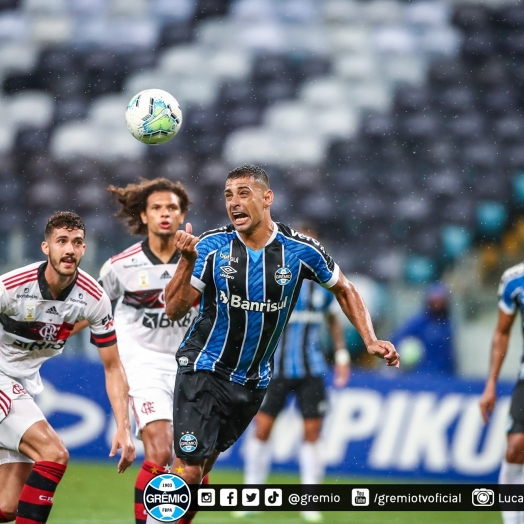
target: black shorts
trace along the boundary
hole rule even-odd
[[[516,384],[513,391],[512,396],[509,414],[508,434],[517,433],[524,433],[524,380],[519,379]]]
[[[285,405],[287,397],[292,393],[296,395],[298,407],[304,419],[319,418],[324,416],[327,408],[326,395],[323,377],[315,377],[312,376],[298,379],[284,378],[275,378],[271,380],[267,390],[266,396],[260,410],[271,417],[275,417],[281,412]]]
[[[174,397],[174,449],[177,457],[185,459],[210,457],[216,449],[222,453],[236,442],[245,430],[257,412],[265,395],[266,390],[252,390],[238,384],[224,380],[214,373],[205,371],[177,374]]]

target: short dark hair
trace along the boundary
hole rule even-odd
[[[180,206],[182,213],[186,213],[191,202],[188,194],[184,186],[179,181],[172,181],[166,178],[160,177],[152,180],[140,179],[140,183],[136,184],[129,184],[123,188],[112,185],[108,186],[107,191],[115,196],[121,207],[115,215],[123,220],[130,230],[132,234],[139,235],[146,235],[148,230],[147,225],[142,223],[140,213],[145,212],[147,205],[147,201],[150,195],[156,192],[170,192],[178,196]]]
[[[269,178],[266,172],[261,167],[249,164],[245,164],[232,170],[228,175],[226,180],[236,179],[241,178],[247,177],[251,177],[257,182],[263,183],[268,189],[270,187]]]
[[[79,215],[70,211],[57,211],[49,218],[45,227],[45,239],[49,238],[54,230],[59,228],[63,228],[71,231],[75,229],[83,230],[85,237],[85,226]]]

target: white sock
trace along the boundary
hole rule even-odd
[[[247,441],[245,449],[244,462],[245,484],[264,484],[266,481],[269,473],[271,462],[271,450],[269,441],[261,441],[254,436]]]
[[[303,442],[299,452],[299,463],[301,480],[302,484],[319,484],[322,482],[324,475],[324,465],[320,454],[321,450],[318,442]]]
[[[147,524],[157,524],[161,521],[159,521],[156,519],[155,519],[148,514],[147,516],[146,523]],[[178,519],[177,521],[174,521],[173,524],[177,524],[178,523]]]
[[[523,464],[515,464],[509,463],[504,459],[502,462],[499,477],[499,484],[519,484],[523,483]],[[502,511],[501,513],[504,524],[521,524],[524,513],[523,511]]]

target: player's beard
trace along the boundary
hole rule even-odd
[[[79,265],[80,261],[73,257],[54,257],[50,255],[49,258],[49,262],[56,273],[62,277],[70,277],[76,274],[77,269]],[[65,258],[70,258],[74,265],[69,269],[65,270],[60,268],[60,262]]]

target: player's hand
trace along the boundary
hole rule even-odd
[[[400,361],[400,356],[397,352],[393,344],[389,341],[385,341],[377,340],[370,344],[367,348],[368,353],[385,359],[387,363],[387,366],[394,366],[399,369]]]
[[[174,243],[176,248],[181,254],[181,256],[190,261],[196,260],[198,253],[196,247],[197,242],[200,241],[198,237],[192,235],[192,225],[186,222],[185,231],[179,230],[176,233],[174,237]]]
[[[484,423],[488,423],[490,416],[494,409],[497,399],[495,385],[487,384],[481,397],[479,402],[480,408]]]
[[[118,448],[121,450],[121,456],[117,468],[118,473],[122,473],[132,464],[136,457],[134,445],[130,434],[129,429],[118,428],[113,437],[111,450],[109,456],[112,457],[116,456]]]
[[[350,364],[335,364],[334,375],[334,387],[339,388],[346,386],[349,381],[350,376],[351,368]]]

